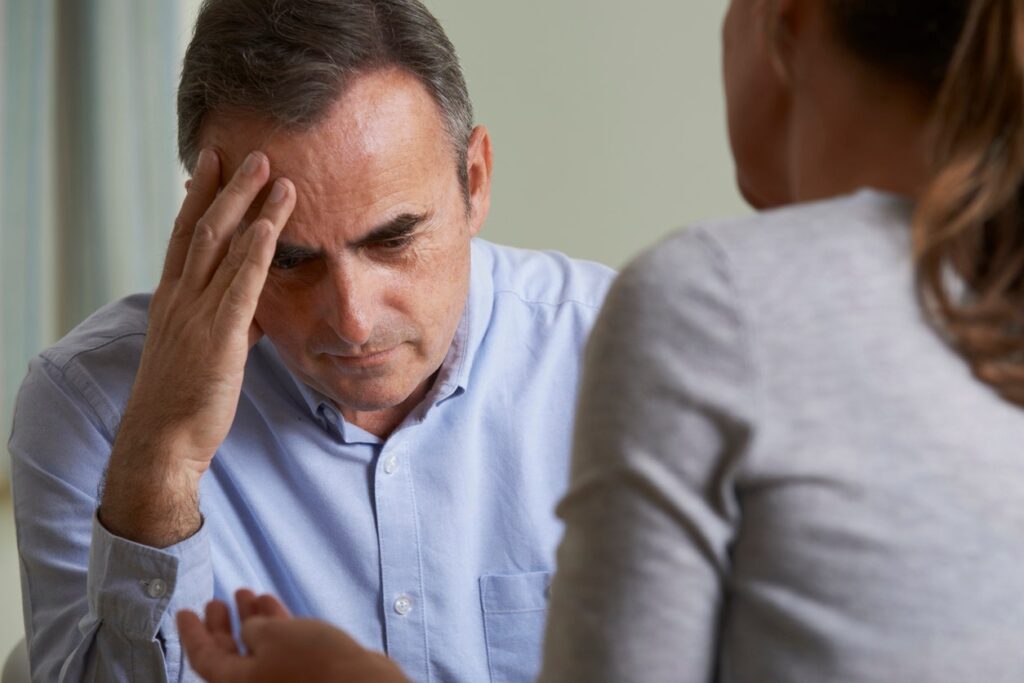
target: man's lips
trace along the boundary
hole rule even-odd
[[[391,347],[393,348],[368,353],[353,355],[348,355],[327,353],[323,354],[332,360],[335,364],[352,368],[368,368],[382,365],[390,361],[398,347]]]

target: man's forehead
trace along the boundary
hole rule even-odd
[[[373,72],[354,81],[322,121],[304,131],[289,130],[250,115],[219,112],[203,126],[203,144],[217,150],[222,159],[222,183],[226,183],[252,149],[263,151],[270,160],[270,180],[247,214],[247,220],[254,220],[276,177],[285,176],[296,186],[297,205],[280,238],[293,244],[308,245],[336,238],[352,240],[401,214],[418,214],[432,212],[449,192],[458,193],[455,158],[438,110],[429,94],[416,78],[398,70]],[[448,173],[438,173],[438,168],[451,168]]]
[[[331,168],[325,161],[343,161],[348,164],[367,162],[405,152],[428,156],[450,145],[439,109],[424,86],[414,76],[400,69],[384,69],[357,76],[319,120],[312,125],[296,129],[286,127],[251,113],[227,109],[210,114],[200,130],[200,147],[211,146],[220,153],[225,174],[229,177],[251,150],[258,149],[267,154],[272,166],[285,173],[293,174],[315,168]]]

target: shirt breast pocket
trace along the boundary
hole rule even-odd
[[[512,575],[483,575],[480,580],[481,599],[484,619],[485,637],[491,683],[525,683],[534,681],[539,672],[547,609],[548,592],[552,572],[532,572]]]

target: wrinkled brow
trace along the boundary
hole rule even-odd
[[[416,214],[404,213],[374,228],[362,237],[350,243],[351,247],[359,247],[406,238],[414,234],[419,227],[431,218],[431,214],[427,213]],[[294,244],[279,240],[275,253],[275,259],[282,258],[293,259],[307,259],[322,256],[322,250]]]
[[[425,213],[420,214],[404,213],[373,229],[363,237],[354,242],[352,246],[362,246],[368,244],[401,239],[411,235],[425,222],[431,217]]]

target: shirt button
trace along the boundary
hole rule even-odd
[[[383,468],[385,473],[389,475],[394,473],[398,467],[398,458],[392,454],[385,459]]]
[[[412,600],[407,596],[402,595],[394,602],[394,608],[395,612],[402,616],[407,615],[412,609]]]
[[[145,583],[147,595],[152,598],[157,599],[164,597],[167,591],[167,585],[164,580],[157,578]]]

